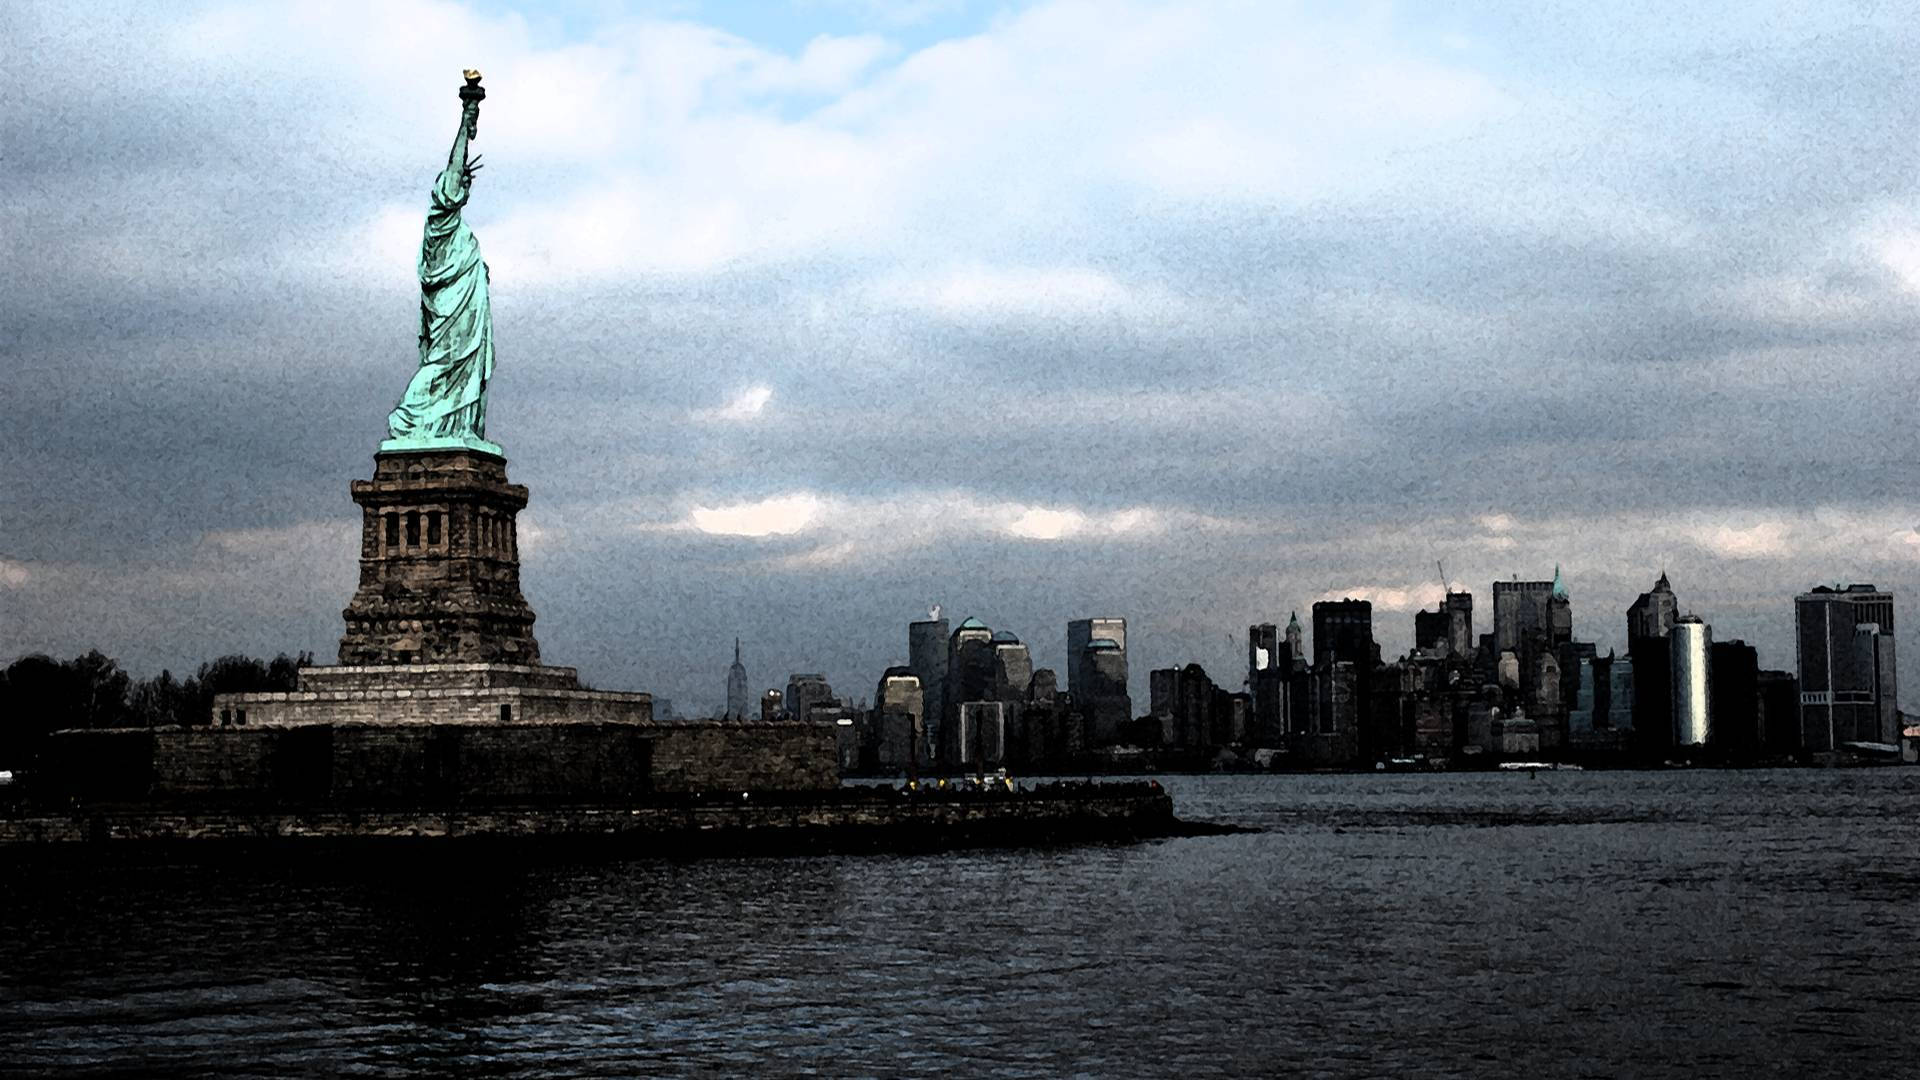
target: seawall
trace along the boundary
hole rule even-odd
[[[512,841],[585,845],[632,855],[718,853],[744,850],[778,852],[901,850],[1141,839],[1175,834],[1181,829],[1166,791],[1150,785],[1099,785],[1097,790],[1055,795],[1024,793],[987,797],[910,797],[851,789],[838,798],[813,793],[788,800],[769,794],[624,804],[502,805],[430,808],[96,806],[0,816],[0,852],[60,849],[187,847],[198,850],[269,845],[299,849],[318,843],[432,841],[436,844]]]

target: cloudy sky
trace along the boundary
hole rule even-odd
[[[1907,701],[1920,705],[1920,520],[1913,413],[1920,291],[1920,30],[1909,5],[972,2],[586,3],[545,7],[385,0],[368,4],[5,4],[0,21],[0,657],[101,647],[143,675],[232,652],[333,651],[355,575],[357,511],[349,499],[415,361],[415,255],[428,189],[454,130],[461,67],[487,73],[470,221],[491,266],[498,356],[488,428],[534,499],[522,519],[524,581],[545,655],[602,687],[652,690],[690,713],[717,707],[737,633],[756,689],[812,669],[865,698],[929,603],[1019,633],[1041,666],[1063,667],[1069,617],[1125,615],[1139,702],[1149,669],[1197,659],[1227,684],[1243,675],[1245,627],[1341,594],[1370,598],[1389,654],[1411,643],[1411,611],[1439,597],[1438,560],[1490,623],[1490,581],[1566,571],[1579,637],[1623,647],[1625,606],[1665,567],[1685,607],[1792,670],[1791,595],[1819,582],[1870,581],[1898,591]]]

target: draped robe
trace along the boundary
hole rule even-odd
[[[476,239],[460,215],[469,195],[469,185],[463,174],[465,134],[462,130],[454,156],[434,184],[418,262],[421,297],[419,365],[399,403],[389,415],[389,432],[394,439],[424,442],[438,439],[485,438],[486,387],[493,371],[494,356],[487,270]]]

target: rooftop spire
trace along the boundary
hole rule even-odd
[[[1564,599],[1568,598],[1568,592],[1564,582],[1560,566],[1556,562],[1551,589],[1551,595],[1555,598]]]

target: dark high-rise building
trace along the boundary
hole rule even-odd
[[[1554,581],[1510,581],[1492,583],[1495,649],[1502,652],[1511,651],[1523,660],[1526,643],[1535,636],[1551,639],[1553,626],[1550,604],[1555,586]]]
[[[1759,756],[1764,742],[1758,690],[1758,658],[1756,649],[1740,640],[1711,642],[1710,667],[1713,746],[1731,760],[1751,760]]]
[[[1636,747],[1644,755],[1659,755],[1672,743],[1672,658],[1668,639],[1677,617],[1677,601],[1664,570],[1650,591],[1640,595],[1628,610],[1628,654],[1632,661],[1634,683],[1633,720]]]
[[[897,666],[887,669],[876,688],[874,711],[877,730],[876,765],[880,770],[916,772],[927,764],[924,688],[919,677],[910,667]]]
[[[807,720],[815,706],[835,703],[835,697],[824,675],[814,673],[795,673],[790,676],[782,701],[785,712],[790,719]]]
[[[1127,647],[1125,618],[1096,617],[1069,621],[1067,628],[1067,691],[1080,701],[1086,698],[1088,674],[1088,661],[1085,655],[1091,643],[1096,640],[1107,640],[1125,656]]]
[[[1248,681],[1252,681],[1257,672],[1281,666],[1281,643],[1280,630],[1275,624],[1265,623],[1248,626]]]
[[[937,605],[929,614],[929,619],[909,623],[909,658],[907,666],[919,679],[923,698],[923,722],[928,746],[939,747],[940,730],[946,714],[946,683],[950,661],[950,633],[947,620],[941,618]]]
[[[1450,650],[1449,618],[1443,604],[1440,609],[1433,611],[1419,610],[1414,613],[1414,646],[1416,651],[1435,656],[1447,656]]]
[[[1531,651],[1529,641],[1543,642],[1550,647],[1571,639],[1570,597],[1558,565],[1551,581],[1497,581],[1492,584],[1494,612],[1494,648],[1499,651],[1513,651],[1518,655]]]
[[[1321,767],[1342,767],[1361,761],[1360,738],[1362,716],[1366,715],[1359,698],[1358,665],[1351,661],[1334,659],[1334,653],[1319,653],[1320,661],[1313,667],[1310,678],[1313,724],[1295,736],[1297,755],[1304,763]]]
[[[1085,694],[1075,691],[1072,697],[1087,721],[1087,743],[1092,746],[1111,745],[1118,741],[1122,729],[1133,717],[1128,685],[1127,655],[1120,643],[1108,638],[1093,638],[1082,653]]]
[[[1025,745],[1024,711],[1034,673],[1029,648],[1010,631],[996,631],[992,638],[994,653],[993,699],[1003,703],[1004,737],[1008,748]]]
[[[784,696],[782,691],[777,689],[767,689],[762,697],[760,704],[760,716],[762,720],[770,722],[780,718],[784,713]]]
[[[747,673],[741,659],[740,640],[736,638],[734,659],[727,676],[727,694],[726,719],[737,721],[748,719],[748,688]]]
[[[1271,623],[1250,626],[1248,636],[1248,672],[1247,683],[1251,710],[1249,739],[1257,746],[1272,748],[1285,747],[1288,730],[1288,691],[1290,679],[1296,663],[1278,628]]]
[[[1191,751],[1202,751],[1239,742],[1244,740],[1246,696],[1232,693],[1216,685],[1198,663],[1179,668],[1160,669],[1150,673],[1150,686],[1153,697],[1151,711],[1162,724],[1163,744]]]
[[[1372,633],[1371,601],[1349,599],[1322,601],[1312,605],[1313,646],[1316,665],[1330,655],[1337,661],[1351,661],[1361,668],[1371,668],[1379,663],[1379,650]]]
[[[994,700],[994,651],[992,631],[978,619],[968,617],[950,635],[948,650],[949,661],[944,690],[946,715],[943,719],[938,747],[942,760],[952,764],[959,764],[951,755],[957,752],[963,732],[946,730],[958,719],[960,705]]]
[[[1371,602],[1362,600],[1318,601],[1311,608],[1315,670],[1327,669],[1327,678],[1319,679],[1315,697],[1316,706],[1324,711],[1316,730],[1336,738],[1331,742],[1321,742],[1322,752],[1347,756],[1356,760],[1373,760],[1376,756],[1371,724],[1367,722],[1373,715],[1370,692],[1373,673],[1380,664],[1380,653],[1372,635]],[[1349,664],[1342,675],[1333,669],[1340,664]],[[1335,710],[1339,715],[1324,715],[1327,709]]]
[[[1758,672],[1756,681],[1763,740],[1763,752],[1770,756],[1797,754],[1801,747],[1801,711],[1798,680],[1792,673],[1778,670],[1763,670]]]
[[[1802,750],[1829,751],[1851,742],[1898,746],[1901,741],[1895,663],[1893,596],[1870,585],[1849,585],[1842,588],[1818,587],[1796,598],[1796,630],[1801,706]]]
[[[1086,718],[1088,746],[1111,745],[1119,739],[1121,728],[1133,717],[1128,685],[1126,625],[1123,617],[1097,617],[1069,621],[1067,628],[1068,670],[1068,689],[1076,709]]]
[[[1473,598],[1471,592],[1454,592],[1448,591],[1440,607],[1447,617],[1448,649],[1452,656],[1464,658],[1472,652],[1475,642],[1473,618]]]
[[[1664,570],[1650,591],[1640,595],[1627,611],[1629,641],[1635,638],[1667,638],[1678,614],[1677,601]]]

